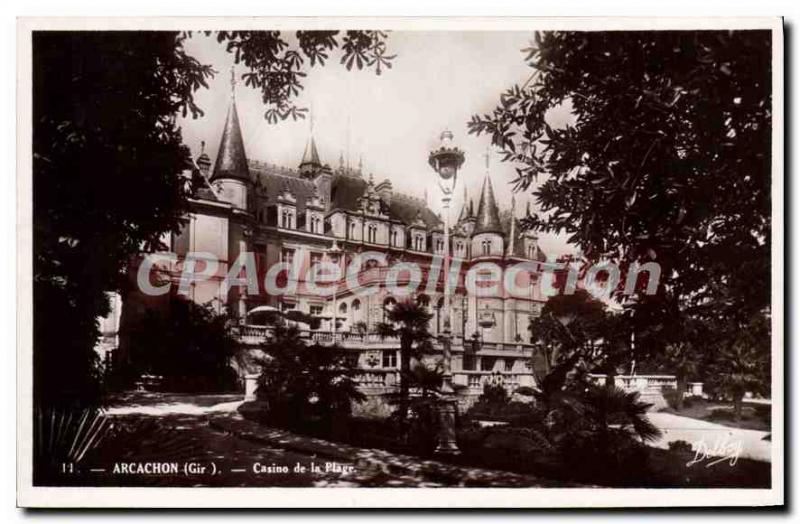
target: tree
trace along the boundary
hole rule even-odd
[[[544,216],[527,218],[524,226],[540,230],[566,232],[590,262],[609,261],[626,268],[635,263],[657,262],[661,267],[661,279],[655,296],[646,296],[641,288],[628,305],[634,308],[638,339],[648,340],[643,346],[655,350],[663,348],[664,335],[681,322],[681,314],[702,318],[719,313],[735,319],[734,332],[743,330],[752,314],[769,306],[770,293],[771,59],[770,31],[539,32],[524,58],[534,71],[526,85],[512,87],[501,95],[499,105],[490,114],[474,115],[468,124],[471,134],[489,134],[505,160],[517,165],[516,190],[527,190],[536,182],[535,197]],[[557,125],[552,118],[553,108],[567,109],[571,118]]]
[[[687,384],[690,379],[696,379],[704,373],[709,356],[704,354],[706,347],[710,345],[715,335],[705,323],[688,317],[681,325],[676,327],[669,336],[662,354],[653,359],[650,367],[657,372],[663,372],[676,375],[676,388],[674,400],[667,399],[671,406],[677,410],[682,410],[684,403],[684,395],[687,389]]]
[[[400,375],[399,409],[401,422],[407,417],[408,409],[409,385],[411,381],[411,358],[420,356],[430,349],[432,336],[428,330],[429,322],[433,315],[429,313],[426,307],[414,300],[409,299],[398,303],[388,310],[386,316],[387,322],[380,323],[376,326],[379,336],[383,338],[400,338]]]
[[[49,406],[67,406],[98,402],[100,391],[94,349],[98,334],[97,318],[109,312],[105,292],[120,289],[132,254],[157,247],[162,233],[179,228],[189,189],[181,176],[189,157],[174,119],[177,112],[200,113],[192,98],[195,90],[205,84],[212,71],[184,53],[182,37],[175,33],[47,32],[33,34],[33,90],[34,396],[36,402]]]
[[[728,339],[722,339],[713,345],[715,352],[715,358],[710,368],[708,384],[711,390],[726,396],[732,400],[735,420],[741,420],[743,399],[746,392],[761,393],[768,393],[770,382],[770,354],[769,317],[762,315],[755,315],[743,332],[721,329],[717,331],[733,333]]]
[[[115,372],[123,378],[134,379],[145,373],[164,377],[166,387],[178,390],[196,391],[201,390],[232,390],[236,382],[236,374],[230,363],[238,348],[238,344],[229,329],[229,317],[218,314],[212,308],[174,295],[165,311],[148,310],[138,324],[132,328],[130,335],[130,349],[127,362],[115,362]]]
[[[364,401],[364,395],[358,391],[355,379],[356,370],[349,359],[347,351],[337,346],[323,347],[318,344],[308,345],[301,337],[298,328],[277,326],[272,339],[261,347],[267,357],[260,362],[262,369],[258,382],[257,397],[266,402],[269,420],[274,424],[303,429],[310,429],[321,426],[326,430],[339,419],[349,417],[352,401]]]
[[[101,389],[94,346],[99,337],[97,318],[108,313],[107,291],[124,291],[125,274],[136,255],[164,247],[159,242],[165,233],[180,231],[193,185],[181,176],[191,162],[175,120],[178,114],[202,115],[193,97],[215,71],[188,55],[183,47],[188,34],[173,32],[70,32],[44,31],[33,33],[33,216],[34,402],[46,406],[76,406],[100,403]],[[267,120],[302,117],[303,111],[291,103],[299,92],[307,59],[311,66],[322,65],[332,51],[340,47],[347,69],[368,67],[380,72],[394,58],[385,54],[385,34],[377,31],[347,31],[339,43],[338,32],[296,31],[292,45],[278,32],[222,32],[216,38],[249,69],[242,75],[246,83],[262,90]]]
[[[551,297],[542,309],[541,315],[532,319],[529,326],[534,344],[543,364],[539,371],[534,365],[534,373],[538,373],[541,379],[552,371],[562,362],[573,361],[576,365],[581,364],[591,372],[602,372],[608,375],[609,385],[613,384],[613,377],[619,364],[625,359],[632,358],[629,342],[629,330],[619,314],[613,314],[607,311],[605,305],[585,290],[579,289],[573,294],[561,294]]]
[[[322,65],[329,59],[331,51],[340,47],[343,52],[340,62],[350,71],[354,66],[358,69],[373,68],[379,76],[384,69],[391,68],[394,55],[388,55],[386,43],[387,33],[379,31],[363,31],[351,30],[345,32],[340,45],[338,38],[339,31],[296,31],[295,36],[296,45],[291,45],[280,31],[222,31],[217,34],[217,41],[225,44],[228,51],[234,53],[236,63],[242,62],[249,70],[242,75],[246,85],[260,89],[266,110],[264,116],[270,124],[288,118],[304,118],[307,109],[297,107],[292,100],[303,88],[301,81],[306,75],[303,69],[307,57],[311,66]]]

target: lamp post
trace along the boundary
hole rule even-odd
[[[453,397],[451,361],[452,357],[452,337],[450,317],[449,256],[450,252],[449,237],[450,230],[449,207],[456,184],[458,170],[464,162],[464,153],[452,143],[453,133],[446,129],[440,136],[441,141],[438,148],[430,152],[428,162],[438,176],[437,182],[442,192],[442,203],[444,219],[444,245],[443,262],[444,276],[443,293],[444,297],[443,310],[443,332],[441,337],[443,352],[444,369],[442,391],[446,396],[439,405],[439,419],[440,425],[436,453],[446,455],[459,454],[455,438],[455,419],[456,403]]]

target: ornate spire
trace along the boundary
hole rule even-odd
[[[204,177],[208,178],[210,171],[211,165],[211,161],[208,155],[205,151],[205,141],[201,141],[201,152],[196,161],[198,168]]]
[[[317,148],[313,134],[312,134],[309,139],[306,146],[300,166],[309,165],[320,166],[321,164]]]
[[[299,165],[300,171],[305,174],[314,175],[322,166],[315,141],[314,134],[314,123],[313,108],[310,114],[310,130],[309,139],[306,145],[302,159]]]
[[[235,96],[235,75],[232,67],[231,72],[231,102],[229,107],[223,132],[218,151],[211,181],[223,178],[228,178],[251,181],[236,105]]]
[[[493,233],[502,234],[502,230],[499,213],[490,178],[487,171],[483,184],[479,201],[475,228],[472,234],[487,233]]]
[[[514,253],[516,230],[515,201],[514,195],[512,193],[511,202],[511,209],[510,218],[511,222],[508,243],[508,250],[507,252],[508,256],[512,256]]]
[[[464,220],[468,218],[469,214],[469,203],[466,185],[464,187],[464,196],[463,201],[456,223],[457,224],[461,223]]]

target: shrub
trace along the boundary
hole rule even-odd
[[[270,423],[303,431],[328,435],[339,424],[345,423],[351,414],[351,402],[365,400],[364,395],[358,391],[354,376],[355,372],[344,351],[337,347],[322,347],[318,345],[307,345],[302,339],[296,327],[276,327],[274,338],[261,349],[270,357],[261,361],[262,371],[258,381],[257,398],[266,402]]]
[[[765,404],[758,404],[753,406],[756,417],[768,424],[772,423],[771,422],[771,405]]]
[[[530,403],[518,402],[511,401],[505,404],[494,404],[478,401],[463,415],[470,420],[481,420],[503,422],[518,426],[531,426],[540,422],[540,420]]]
[[[501,449],[514,453],[519,457],[525,454],[536,453],[551,453],[555,450],[548,439],[540,432],[531,428],[502,426],[487,428],[487,434],[483,440],[483,447]]]
[[[485,383],[483,387],[483,392],[477,401],[479,402],[491,405],[499,405],[508,404],[510,398],[507,391],[501,384],[495,384]]]
[[[687,452],[691,452],[693,448],[691,444],[687,441],[683,440],[676,440],[668,443],[669,451]]]
[[[680,393],[673,387],[666,387],[662,389],[662,394],[668,406],[673,410],[677,410],[679,406],[679,398]]]
[[[144,373],[163,377],[162,388],[174,391],[194,392],[229,391],[235,388],[238,377],[230,364],[238,346],[229,329],[229,319],[226,315],[218,314],[209,306],[197,304],[189,300],[173,296],[166,311],[147,310],[142,318],[131,328],[128,349],[114,364],[114,376],[110,382],[119,387],[128,387]]]
[[[515,394],[525,396],[533,397],[535,393],[535,391],[532,387],[522,386],[517,388],[514,392]]]

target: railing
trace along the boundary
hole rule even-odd
[[[659,392],[666,388],[677,388],[677,378],[673,375],[617,375],[614,377],[615,385],[626,391]],[[598,384],[604,384],[606,380],[606,375],[600,374],[590,374],[591,379]]]
[[[500,385],[512,391],[529,381],[533,375],[514,372],[486,371],[471,371],[465,370],[453,372],[453,379],[456,384],[466,385],[472,392],[482,391],[485,384],[489,383],[492,384]]]
[[[385,388],[392,387],[399,384],[399,371],[392,369],[387,369],[383,370],[364,370],[355,377],[360,387],[365,388]]]
[[[325,345],[339,344],[346,347],[363,346],[399,346],[399,339],[395,337],[382,337],[376,333],[361,333],[345,331],[311,331],[302,331],[302,336],[313,342]],[[241,342],[248,345],[258,345],[268,340],[272,335],[275,329],[271,326],[243,325],[235,328],[235,333]],[[478,345],[478,352],[491,351],[516,352],[531,350],[530,344],[524,344],[516,342],[507,343],[501,342],[483,342]],[[455,336],[452,342],[454,352],[473,352],[473,342],[470,338],[465,340],[461,337]],[[434,349],[441,350],[441,343],[434,334]]]

